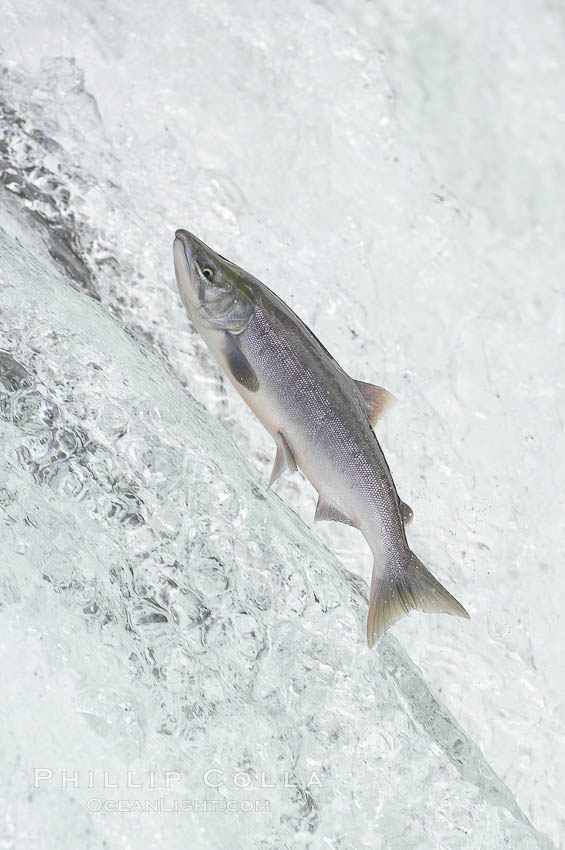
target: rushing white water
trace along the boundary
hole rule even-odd
[[[411,4],[215,3],[120,4],[119,10],[85,4],[1,0],[5,36],[2,139],[3,201],[1,320],[2,427],[3,729],[8,733],[2,766],[11,781],[6,846],[109,845],[223,847],[457,847],[546,846],[519,812],[559,843],[565,830],[562,637],[562,450],[563,208],[555,188],[564,177],[562,23],[557,11],[526,3],[507,29],[504,9],[444,5],[425,12]],[[188,325],[175,291],[171,258],[172,232],[186,226],[271,285],[303,316],[353,376],[388,386],[401,400],[379,431],[401,495],[416,511],[409,538],[415,551],[472,613],[472,623],[414,615],[393,629],[424,673],[422,677],[390,638],[372,655],[363,647],[364,585],[345,577],[337,561],[366,576],[369,560],[359,534],[334,524],[308,531],[264,486],[274,447],[228,389]],[[267,800],[269,812],[89,813],[87,799]],[[315,497],[296,475],[276,490],[301,517],[312,517]],[[208,788],[202,776],[211,767],[224,771],[221,789]],[[61,788],[60,770],[79,771],[80,787]],[[104,769],[119,777],[120,789],[101,789]],[[142,790],[124,789],[129,768],[141,779]],[[477,743],[510,792],[495,777],[464,733]],[[166,770],[183,775],[171,790],[162,788]],[[233,786],[237,771],[251,778],[250,790]],[[54,771],[33,789],[33,768]],[[151,768],[160,773],[154,791],[147,788]]]
[[[8,787],[6,819],[8,846],[114,846],[123,835],[130,847],[185,846],[189,834],[191,847],[372,846],[465,846],[469,839],[479,847],[543,847],[510,795],[434,699],[392,638],[385,639],[376,654],[363,641],[366,598],[304,526],[262,485],[219,423],[209,417],[151,355],[130,339],[102,309],[67,286],[5,234],[0,245],[2,313],[2,521],[4,687],[2,705],[5,750],[2,761]],[[99,813],[98,806],[131,805],[163,800],[168,812]],[[197,804],[201,809],[174,814],[174,806]]]

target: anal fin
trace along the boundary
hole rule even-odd
[[[276,455],[269,483],[269,488],[279,478],[282,473],[288,470],[292,473],[297,470],[297,465],[293,453],[281,431],[275,437],[277,449]]]
[[[318,501],[314,521],[333,521],[342,523],[357,527],[357,525],[353,520],[348,517],[338,508],[328,501],[324,500],[320,494]]]

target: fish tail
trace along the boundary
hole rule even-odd
[[[374,565],[372,577],[367,628],[367,637],[369,648],[396,621],[411,610],[418,610],[430,613],[446,613],[470,619],[468,612],[435,578],[413,553],[409,552],[405,563],[401,565],[395,563],[386,567],[384,573]]]

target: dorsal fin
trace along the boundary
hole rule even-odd
[[[374,426],[384,412],[396,402],[395,396],[387,390],[379,386],[365,382],[356,380],[355,383],[364,399],[366,411],[372,426]]]

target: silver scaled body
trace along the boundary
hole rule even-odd
[[[374,561],[366,636],[370,645],[397,619],[411,609],[446,612],[468,617],[466,610],[440,584],[409,549],[405,528],[413,513],[399,498],[390,470],[372,427],[394,397],[381,387],[353,380],[340,366],[311,331],[285,303],[261,282],[213,251],[187,231],[177,231],[174,246],[175,269],[180,293],[190,318],[229,380],[275,440],[277,450],[271,483],[286,470],[300,468],[319,494],[315,520],[339,520],[360,529],[371,549]]]

